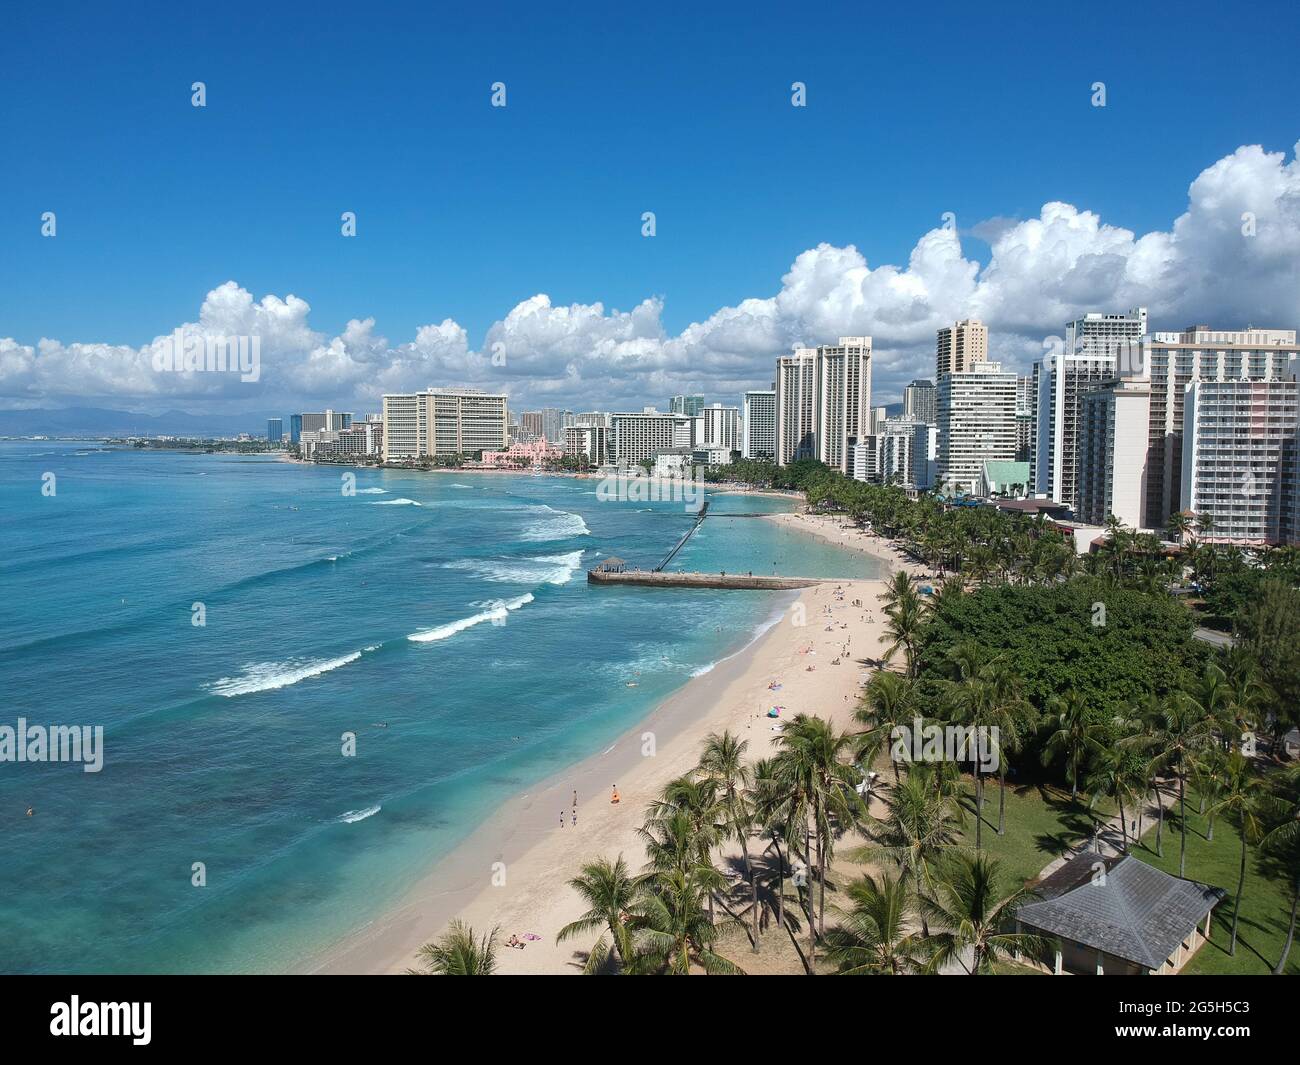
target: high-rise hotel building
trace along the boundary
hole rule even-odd
[[[1035,447],[1036,402],[1035,379],[1032,374],[1019,376],[1017,382],[1017,400],[1016,409],[1017,431],[1017,447],[1016,462],[1031,462],[1031,478],[1029,488],[1033,487],[1032,470],[1032,457]]]
[[[591,465],[598,466],[606,464],[609,460],[609,429],[604,423],[579,423],[565,428],[565,453],[572,456],[585,456]]]
[[[951,492],[976,493],[985,461],[1013,461],[1016,449],[1016,407],[1017,375],[1013,372],[1003,372],[1000,363],[980,362],[972,363],[967,369],[942,375],[938,383],[938,451],[936,461],[936,484]]]
[[[574,415],[571,411],[552,408],[546,408],[538,411],[524,412],[520,416],[521,437],[528,441],[545,440],[557,444],[563,444],[565,437],[565,429],[574,423]]]
[[[1181,506],[1182,497],[1184,406],[1189,387],[1199,381],[1282,381],[1291,377],[1300,353],[1295,330],[1249,328],[1237,331],[1212,330],[1206,325],[1195,325],[1181,332],[1156,332],[1143,344],[1141,373],[1151,381],[1151,402],[1148,453],[1148,494],[1146,528],[1163,529],[1170,514]]]
[[[1078,464],[1078,486],[1075,513],[1079,521],[1102,526],[1112,514],[1131,529],[1149,527],[1146,521],[1147,493],[1147,460],[1151,391],[1151,382],[1141,377],[1116,380],[1084,392],[1079,401]]]
[[[1063,348],[1035,364],[1033,374],[1035,397],[1034,433],[1035,437],[1031,463],[1031,477],[1035,492],[1075,508],[1078,501],[1078,467],[1079,407],[1081,396],[1092,387],[1115,379],[1132,362],[1147,328],[1147,309],[1139,307],[1122,314],[1088,313],[1067,324]]]
[[[337,412],[327,410],[323,412],[291,414],[290,419],[290,435],[291,443],[300,444],[302,432],[335,432],[351,427],[353,416],[351,412]]]
[[[487,450],[499,450],[508,447],[507,396],[468,389],[431,388],[422,392],[403,394],[388,394],[383,396],[383,452],[385,461],[411,461],[442,455],[448,456]]]
[[[774,388],[770,390],[750,390],[743,394],[743,440],[742,453],[743,457],[756,460],[776,461],[776,392]]]
[[[921,379],[912,381],[905,389],[903,395],[903,415],[912,418],[924,424],[937,425],[937,391],[932,381]]]
[[[700,414],[705,405],[705,397],[699,393],[690,395],[679,395],[671,397],[669,404],[669,412],[694,417]]]
[[[1297,437],[1300,432],[1300,406],[1297,401],[1297,382],[1294,377],[1286,380],[1218,380],[1193,382],[1184,396],[1180,509],[1212,520],[1205,538],[1247,545],[1272,545],[1300,542],[1297,514],[1300,491],[1300,460]]]
[[[936,336],[936,373],[938,379],[951,372],[963,372],[976,363],[982,363],[988,360],[988,329],[980,320],[968,319],[938,330]]]
[[[659,412],[653,408],[646,408],[641,413],[617,412],[610,415],[609,449],[611,461],[623,466],[634,466],[653,459],[660,452],[689,447],[691,431],[689,418],[683,415]]]
[[[1281,528],[1294,508],[1296,484],[1285,475],[1286,458],[1279,457],[1284,474],[1266,476],[1262,469],[1285,451],[1276,432],[1280,429],[1285,438],[1289,388],[1255,390],[1244,386],[1292,381],[1300,354],[1294,330],[1256,329],[1225,331],[1198,324],[1181,332],[1156,332],[1143,339],[1136,360],[1113,381],[1093,386],[1081,399],[1079,518],[1101,524],[1110,513],[1136,528],[1163,530],[1174,511],[1207,506],[1217,525],[1214,509],[1225,506],[1222,539],[1262,540],[1275,535],[1270,522]],[[1241,486],[1267,485],[1266,494],[1278,495],[1273,518],[1258,504],[1238,496],[1239,513],[1224,485],[1233,482]],[[1188,421],[1188,402],[1195,404]]]
[[[871,337],[841,337],[838,344],[795,349],[794,354],[777,359],[776,404],[776,459],[781,466],[804,457],[815,458],[847,474],[851,474],[850,447],[869,435],[871,415]]]
[[[696,438],[691,441],[692,447],[722,450],[728,453],[741,451],[741,411],[739,407],[726,406],[717,403],[699,408],[693,434]]]

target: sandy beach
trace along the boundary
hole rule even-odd
[[[883,561],[891,571],[902,569],[915,576],[932,576],[925,567],[912,561],[891,541],[877,534],[863,531],[850,524],[841,516],[790,512],[767,516],[773,521],[849,550],[861,551]]]
[[[583,903],[567,883],[588,860],[622,854],[632,870],[639,871],[645,858],[637,833],[646,807],[668,781],[693,769],[706,735],[727,729],[748,742],[749,761],[768,756],[774,746],[776,721],[765,716],[772,706],[782,707],[779,721],[801,712],[829,718],[840,728],[849,727],[861,687],[871,674],[862,659],[876,658],[884,620],[877,598],[884,580],[832,580],[788,596],[780,621],[743,650],[687,684],[614,745],[504,805],[409,893],[406,902],[318,958],[309,971],[328,973],[402,973],[413,963],[415,952],[457,916],[481,932],[498,926],[503,941],[512,935],[537,935],[524,950],[499,950],[499,973],[577,974],[595,937],[555,943],[556,932],[583,912]],[[891,568],[900,564],[881,542],[841,531],[834,520],[783,513],[770,518],[877,556]],[[622,800],[616,805],[609,801],[615,784]],[[576,826],[572,821],[574,791],[578,801]]]

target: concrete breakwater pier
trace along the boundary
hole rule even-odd
[[[592,584],[613,584],[661,587],[767,590],[797,589],[824,583],[822,579],[745,574],[668,572],[622,568],[606,565],[617,560],[607,560],[587,573],[588,582]]]
[[[681,537],[660,564],[652,570],[631,568],[620,558],[610,556],[588,572],[588,584],[617,584],[660,587],[767,590],[799,589],[823,583],[822,579],[746,574],[675,572],[666,572],[665,568],[702,524],[708,515],[710,504],[706,501],[701,508],[693,524]]]

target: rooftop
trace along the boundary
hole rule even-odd
[[[1017,911],[1017,919],[1026,925],[1089,946],[1150,969],[1159,969],[1206,915],[1225,895],[1223,889],[1172,876],[1131,856],[1108,860],[1089,850],[1078,855],[1038,885],[1042,900],[1024,905]],[[1106,866],[1105,877],[1093,877],[1098,862]]]

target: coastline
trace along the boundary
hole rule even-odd
[[[886,577],[900,568],[915,577],[933,577],[927,567],[908,558],[895,543],[877,534],[846,526],[839,516],[803,513],[796,511],[767,515],[770,520],[845,549],[862,552],[876,559],[886,566]]]
[[[595,934],[556,944],[556,932],[583,912],[583,903],[567,883],[587,861],[622,854],[631,869],[638,871],[645,858],[637,833],[644,810],[666,782],[693,769],[706,735],[726,729],[749,743],[748,760],[766,757],[774,746],[776,722],[765,716],[772,705],[783,706],[782,717],[802,712],[827,717],[840,729],[850,725],[860,688],[870,674],[862,659],[878,657],[883,620],[876,601],[888,573],[879,578],[836,580],[787,595],[777,620],[740,650],[682,686],[610,746],[506,801],[410,889],[401,902],[350,936],[329,946],[300,967],[311,973],[401,974],[413,963],[418,948],[441,933],[452,918],[460,918],[481,934],[499,926],[502,936],[531,934],[541,937],[522,950],[499,951],[500,973],[578,974]],[[779,513],[765,517],[878,558],[888,572],[900,564],[885,548],[855,532],[841,541],[821,517]],[[578,824],[570,823],[574,790],[578,795]],[[622,797],[618,806],[609,801],[614,784]]]

